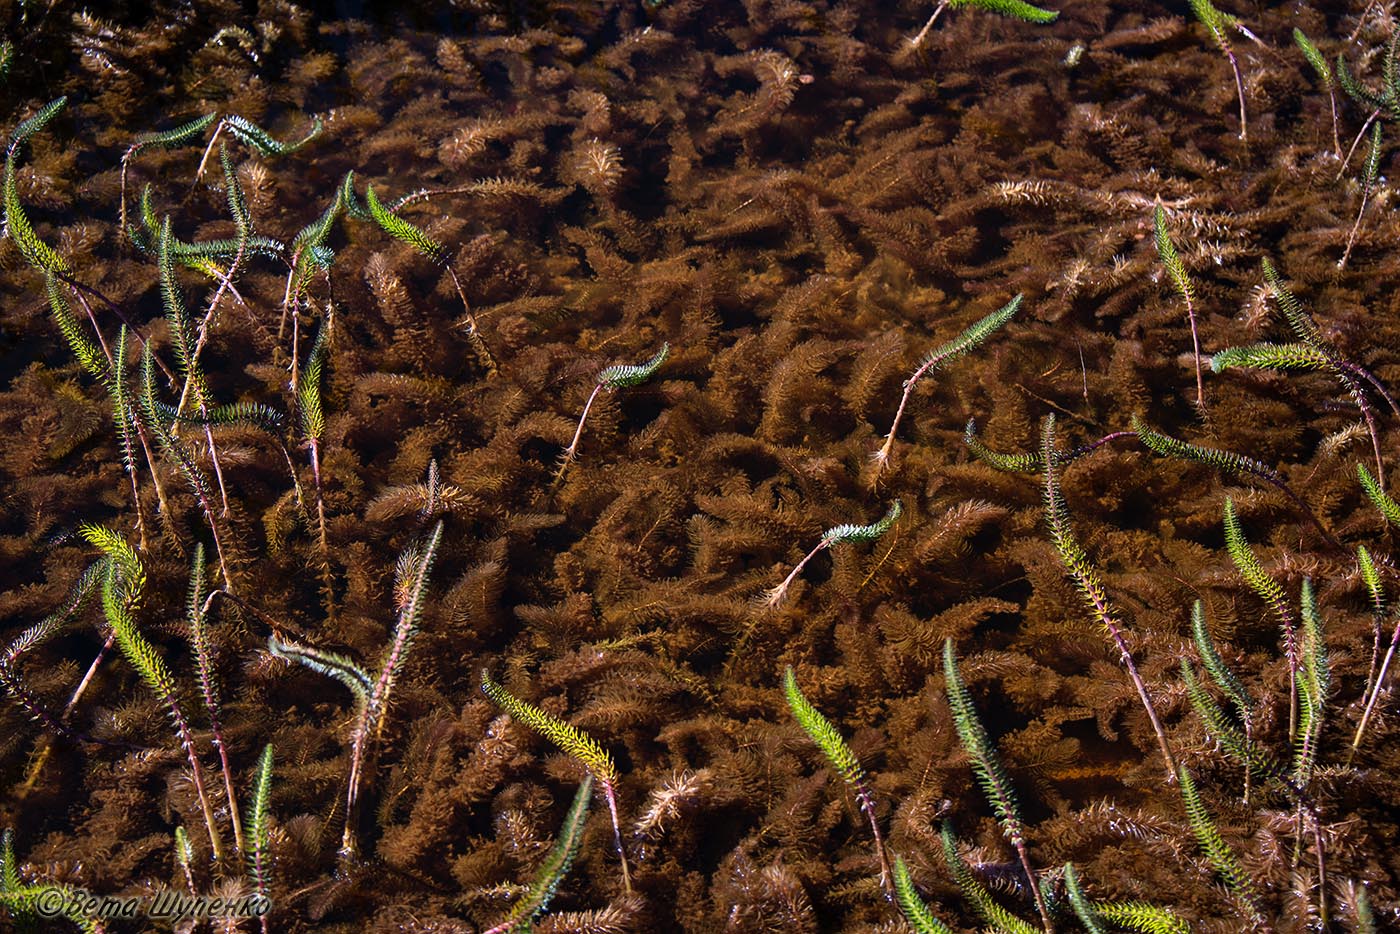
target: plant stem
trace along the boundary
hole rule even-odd
[[[1389,645],[1369,695],[1346,761],[1349,766],[1361,742],[1385,682],[1388,671],[1400,643],[1400,622],[1397,622]]]
[[[902,418],[912,391],[919,380],[938,360],[928,360],[918,368],[904,383],[902,396],[890,429],[883,445],[873,458],[879,468],[884,466],[887,462],[891,452],[898,426]]]
[[[590,394],[579,420],[575,433],[569,445],[561,455],[561,463],[554,480],[556,484],[560,482],[568,465],[576,458],[579,443],[586,419],[597,395],[606,385],[602,382],[598,382]]]
[[[620,826],[616,802],[615,790],[611,782],[604,781],[600,784],[609,808],[614,832],[615,846],[619,856],[625,895],[631,895],[632,888],[628,864],[620,833]]]
[[[236,847],[240,853],[246,852],[237,800],[233,785],[232,771],[223,735],[218,700],[215,689],[214,678],[202,611],[199,611],[199,618],[193,621],[198,628],[193,635],[196,660],[202,694],[209,717],[213,744],[219,755]],[[199,566],[202,571],[203,564],[201,555]]]
[[[1230,44],[1221,36],[1222,46],[1231,65],[1233,72],[1238,94],[1240,119],[1241,127],[1239,137],[1241,141],[1247,144],[1247,121],[1244,90],[1241,71],[1236,57]]]
[[[787,576],[779,585],[768,592],[764,602],[769,606],[775,606],[783,600],[790,585],[808,562],[820,552],[828,547],[830,543],[829,539],[824,538],[797,563]]]
[[[489,376],[495,376],[499,371],[494,357],[487,346],[480,332],[477,321],[468,301],[465,292],[455,271],[450,263],[445,266],[462,303],[466,317],[468,338],[477,354],[480,361],[487,370]]]
[[[940,0],[933,13],[918,33],[913,37],[909,39],[909,48],[912,50],[920,47],[936,21],[947,5],[947,0]]]
[[[1344,173],[1345,169],[1361,140],[1365,135],[1367,130],[1371,125],[1379,116],[1381,111],[1378,109],[1372,111],[1362,126],[1343,160],[1338,172],[1333,181],[1339,181]]]
[[[196,754],[193,737],[176,698],[171,694],[164,699],[175,721],[181,744],[184,748],[192,768],[193,781],[210,837],[212,855],[215,862],[221,861],[223,855],[221,840],[204,785],[203,774]]]
[[[865,782],[861,781],[856,784],[855,791],[859,808],[866,814],[870,824],[880,866],[880,875],[881,886],[885,889],[887,898],[894,899],[893,876],[887,850],[880,830],[875,811],[875,804],[873,796]]]

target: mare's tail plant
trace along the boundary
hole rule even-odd
[[[268,822],[268,805],[271,793],[274,755],[273,746],[269,743],[264,747],[254,781],[253,795],[249,807],[247,818],[249,845],[246,851],[251,876],[257,893],[267,908],[271,878],[271,829]],[[261,928],[264,934],[268,931],[267,916],[265,912],[260,915]]]
[[[146,344],[142,353],[141,388],[136,401],[141,418],[161,449],[175,464],[193,493],[210,528],[224,589],[232,593],[234,586],[228,559],[219,530],[220,524],[216,520],[212,489],[203,470],[171,429],[175,422],[172,416],[168,419],[168,409],[157,399],[155,391],[154,358],[150,345]],[[124,325],[119,333],[119,341],[124,343],[126,333]],[[153,462],[151,472],[157,471]]]
[[[1154,211],[1154,240],[1160,260],[1185,304],[1192,338],[1197,392],[1196,405],[1198,412],[1204,415],[1206,409],[1205,405],[1200,346],[1195,310],[1194,287],[1167,229],[1165,211],[1159,202]]]
[[[1158,455],[1205,464],[1223,473],[1239,476],[1252,476],[1263,480],[1285,494],[1329,543],[1340,550],[1344,547],[1326,528],[1307,504],[1286,482],[1278,472],[1258,460],[1230,451],[1200,446],[1166,435],[1147,426],[1137,415],[1131,418],[1131,427],[1144,446]]]
[[[102,585],[102,603],[105,616],[119,649],[145,681],[165,708],[175,727],[178,740],[190,763],[193,782],[206,825],[214,861],[219,861],[223,854],[221,837],[205,787],[204,776],[198,757],[192,732],[180,702],[179,691],[173,677],[161,656],[138,629],[133,614],[140,604],[146,580],[145,570],[134,549],[116,532],[101,526],[84,525],[78,530],[84,539],[101,550],[105,555]]]
[[[1383,688],[1400,643],[1400,616],[1398,616],[1386,652],[1377,669],[1375,656],[1379,654],[1380,626],[1384,610],[1384,595],[1378,574],[1368,552],[1364,548],[1358,550],[1362,574],[1371,596],[1376,645],[1361,718],[1354,735],[1348,755],[1348,764],[1360,745]],[[1365,493],[1391,525],[1400,526],[1400,504],[1382,490],[1363,465],[1357,464],[1358,474]]]
[[[277,337],[279,349],[284,335],[288,318],[292,320],[291,370],[290,387],[293,396],[300,401],[300,310],[309,303],[309,288],[318,274],[328,280],[336,255],[326,243],[337,219],[345,212],[355,213],[357,209],[353,189],[353,173],[348,171],[330,203],[319,217],[302,228],[293,240],[287,260],[289,269],[285,286]]]
[[[1311,580],[1303,579],[1300,600],[1300,616],[1303,626],[1300,648],[1301,664],[1299,687],[1299,721],[1295,744],[1293,780],[1301,788],[1307,788],[1312,779],[1325,720],[1325,707],[1331,684],[1329,656],[1324,638],[1322,621],[1317,609]]]
[[[1367,396],[1368,389],[1381,398],[1399,419],[1400,408],[1381,382],[1366,369],[1347,359],[1327,340],[1293,293],[1286,287],[1280,274],[1270,261],[1265,259],[1262,264],[1264,278],[1299,343],[1283,345],[1268,343],[1228,348],[1211,357],[1211,368],[1218,373],[1239,366],[1267,369],[1329,370],[1344,387],[1360,410],[1371,438],[1377,468],[1381,473],[1381,487],[1384,488],[1384,472],[1379,435],[1374,410]]]
[[[1055,418],[1051,415],[1046,417],[1042,434],[1041,456],[1043,464],[1045,512],[1052,540],[1063,563],[1075,582],[1094,620],[1101,625],[1119,652],[1122,663],[1133,683],[1156,736],[1169,776],[1175,776],[1177,766],[1155,707],[1129,650],[1122,626],[1095,569],[1075,537],[1066,503],[1063,498],[1058,477],[1059,459],[1054,440]]]
[[[1339,53],[1336,60],[1335,74],[1337,82],[1348,96],[1370,111],[1342,162],[1336,177],[1340,179],[1357,147],[1373,124],[1380,120],[1400,120],[1400,70],[1397,66],[1397,47],[1400,43],[1400,36],[1392,34],[1385,50],[1381,72],[1383,85],[1379,91],[1374,91],[1360,84],[1352,75],[1343,56]]]
[[[176,826],[173,836],[175,858],[185,881],[187,891],[192,895],[197,894],[197,889],[193,869],[196,857],[193,845],[184,826]]]
[[[1053,923],[1029,860],[1024,831],[1024,824],[1014,790],[1001,764],[997,749],[984,729],[970,695],[959,673],[952,640],[945,639],[943,654],[946,693],[960,741],[971,759],[984,793],[995,813],[1006,837],[1016,852],[1047,934],[1053,931]]]
[[[1354,245],[1371,195],[1375,188],[1379,179],[1379,173],[1381,150],[1381,125],[1377,123],[1373,125],[1369,150],[1363,167],[1362,178],[1362,196],[1357,215],[1349,234],[1343,255],[1337,264],[1339,270],[1345,268]]]
[[[342,860],[351,860],[358,856],[356,831],[358,798],[364,762],[370,740],[378,736],[383,726],[392,692],[416,635],[426,600],[429,576],[442,537],[443,523],[439,521],[424,542],[414,544],[405,550],[396,564],[394,591],[398,615],[393,637],[383,656],[378,674],[373,676],[344,656],[283,641],[274,635],[269,640],[269,650],[273,655],[300,663],[317,672],[340,681],[350,690],[356,701],[357,711],[352,731],[350,761],[346,798],[346,820],[340,850]]]
[[[1232,500],[1227,497],[1224,508],[1224,532],[1227,549],[1233,562],[1248,585],[1265,604],[1278,623],[1283,635],[1285,655],[1289,670],[1290,697],[1289,710],[1289,739],[1297,736],[1298,714],[1298,673],[1300,661],[1296,621],[1282,587],[1266,573],[1245,537],[1236,515]]]
[[[1247,143],[1247,120],[1244,89],[1241,70],[1228,33],[1231,28],[1237,29],[1250,38],[1255,38],[1239,22],[1237,18],[1232,15],[1221,12],[1210,0],[1188,0],[1193,12],[1197,18],[1209,31],[1213,40],[1227,58],[1232,69],[1237,89],[1239,104],[1240,128],[1239,139]]]
[[[38,238],[19,200],[16,185],[16,158],[21,147],[56,116],[66,104],[66,97],[60,97],[45,105],[33,116],[21,122],[11,134],[7,144],[3,183],[3,197],[5,233],[14,243],[25,260],[41,271],[62,275],[70,273],[68,265],[53,248]]]
[[[1295,43],[1317,75],[1319,80],[1327,91],[1331,108],[1332,130],[1336,158],[1340,161],[1343,155],[1340,148],[1336,88],[1336,82],[1331,68],[1325,58],[1310,39],[1300,29],[1295,27],[1292,34]]]
[[[396,211],[412,201],[412,196],[402,199],[394,205],[387,206],[381,203],[372,186],[367,186],[365,196],[365,206],[368,216],[386,232],[395,238],[410,245],[436,264],[441,264],[446,269],[464,308],[467,335],[487,372],[495,374],[497,367],[494,358],[485,343],[465,292],[443,246],[417,227],[400,217]]]
[[[533,880],[503,920],[487,930],[483,934],[502,934],[533,931],[532,921],[546,910],[559,885],[572,863],[580,846],[594,781],[593,775],[589,773],[584,776],[562,825],[557,841],[546,856]]]
[[[120,173],[120,207],[119,216],[121,229],[125,230],[127,226],[127,200],[126,196],[128,169],[132,160],[144,150],[152,148],[172,148],[189,143],[211,125],[217,117],[217,113],[211,112],[168,130],[147,133],[137,136],[122,157]]]
[[[903,394],[883,446],[872,456],[878,470],[884,467],[889,460],[898,428],[910,397],[917,383],[928,373],[974,350],[1014,317],[1020,308],[1023,296],[1018,294],[1004,306],[980,319],[951,340],[929,352],[903,385]]]
[[[762,594],[762,605],[775,608],[784,600],[791,584],[807,563],[819,553],[834,544],[855,541],[873,541],[884,535],[893,525],[902,513],[902,503],[897,499],[891,505],[886,515],[878,522],[865,525],[843,524],[832,527],[825,532],[817,544],[799,561],[781,583]]]
[[[1089,934],[1106,934],[1110,926],[1146,932],[1150,934],[1189,934],[1190,928],[1186,921],[1159,907],[1140,901],[1091,902],[1081,885],[1073,863],[1066,863],[1063,869],[1066,896],[1071,907]]]
[[[1191,618],[1192,636],[1200,660],[1213,682],[1230,700],[1235,709],[1237,720],[1242,727],[1246,744],[1253,745],[1253,721],[1257,706],[1256,700],[1222,658],[1215,646],[1209,627],[1209,622],[1202,601],[1198,600],[1193,605]],[[1248,756],[1244,758],[1245,774],[1244,801],[1249,802],[1252,770]],[[1187,661],[1183,660],[1183,666],[1188,674],[1188,684],[1194,683],[1194,672]],[[1204,694],[1192,690],[1189,695],[1200,712],[1201,708],[1198,702]]]
[[[92,325],[101,347],[92,342],[84,329],[74,317],[63,287],[51,269],[46,272],[46,290],[53,317],[67,344],[84,371],[98,380],[107,390],[112,400],[113,418],[123,470],[130,482],[140,552],[147,551],[148,537],[140,492],[139,471],[135,448],[138,439],[149,464],[153,463],[146,431],[140,420],[139,413],[126,382],[126,352],[125,331],[115,349],[107,345],[94,319]],[[152,471],[152,480],[162,518],[169,524],[170,513],[158,472]]]
[[[833,724],[806,699],[797,684],[793,669],[789,665],[785,670],[783,683],[785,696],[794,717],[813,741],[823,752],[834,769],[851,788],[861,810],[865,812],[871,827],[881,871],[880,885],[889,893],[892,879],[888,857],[876,815],[874,799],[869,787],[864,770],[859,761]]]
[[[254,236],[252,217],[226,148],[220,150],[228,206],[237,231],[237,239],[184,243],[173,237],[170,216],[157,221],[148,186],[141,199],[141,227],[129,230],[138,248],[155,255],[168,330],[182,386],[177,402],[172,407],[156,399],[152,390],[138,397],[139,426],[155,435],[160,447],[174,460],[195,493],[211,529],[226,589],[232,587],[224,540],[230,530],[219,528],[229,511],[227,491],[213,427],[243,421],[269,430],[279,423],[281,415],[263,405],[245,403],[215,406],[200,360],[224,291],[239,296],[233,283],[245,258],[253,253],[279,257],[285,248],[275,240]],[[197,269],[220,282],[196,328],[190,317],[174,271],[177,264]],[[202,430],[222,505],[217,519],[212,508],[210,483],[196,462],[185,452],[179,439],[182,425],[192,424]],[[185,411],[192,401],[194,414]]]
[[[912,51],[921,47],[928,34],[941,14],[945,9],[959,9],[966,8],[977,9],[1039,24],[1047,24],[1057,19],[1059,12],[1035,6],[1022,0],[940,0],[932,14],[917,34],[909,39],[906,51]]]
[[[1293,782],[1301,789],[1307,790],[1311,785],[1325,722],[1325,709],[1331,683],[1330,659],[1324,637],[1322,620],[1317,610],[1311,580],[1303,579],[1300,601],[1300,616],[1303,623],[1302,666],[1299,696],[1300,704],[1299,733],[1295,740],[1292,776]],[[1325,925],[1328,919],[1327,880],[1325,851],[1320,834],[1315,837],[1318,866],[1318,900],[1320,920]],[[1297,827],[1293,860],[1296,866],[1301,847],[1306,819],[1311,819],[1315,831],[1319,820],[1315,810],[1300,799],[1296,803]]]
[[[237,140],[268,159],[294,153],[319,136],[324,126],[320,117],[314,117],[311,129],[301,139],[284,142],[276,139],[265,130],[246,118],[235,114],[229,114],[220,119],[204,151],[193,181],[198,182],[211,155],[222,134],[226,131]]]
[[[113,397],[115,421],[121,442],[123,463],[131,481],[141,548],[145,550],[147,539],[132,448],[132,430],[139,437],[149,462],[153,462],[143,426],[130,400],[124,377],[124,341],[114,350],[107,346],[91,310],[65,260],[36,234],[19,199],[16,184],[16,161],[20,148],[62,110],[67,97],[59,97],[17,126],[9,138],[0,197],[3,201],[5,235],[12,240],[25,260],[45,276],[47,293],[55,321],[82,368],[103,383]],[[100,351],[73,317],[60,283],[72,290],[82,303],[101,347]],[[162,516],[169,523],[169,511],[159,477],[153,469],[152,476]]]
[[[1243,711],[1238,718],[1227,715],[1203,687],[1189,659],[1180,661],[1187,696],[1213,741],[1246,767],[1246,781],[1253,774],[1281,789],[1298,810],[1300,839],[1305,818],[1312,837],[1317,863],[1318,915],[1325,920],[1328,914],[1326,849],[1317,808],[1309,791],[1323,720],[1323,708],[1330,681],[1330,670],[1309,582],[1303,588],[1304,639],[1300,647],[1307,658],[1300,682],[1303,715],[1298,736],[1292,740],[1295,754],[1290,768],[1256,743],[1248,731],[1249,719]],[[1253,710],[1254,700],[1220,660],[1211,643],[1201,615],[1197,647],[1212,678],[1236,706]],[[1199,818],[1209,819],[1198,799],[1192,821],[1198,838],[1219,873],[1229,881],[1231,871],[1220,845],[1210,840],[1213,825],[1197,823]],[[1245,900],[1258,907],[1245,893],[1236,892]],[[1188,812],[1194,808],[1188,796]]]
[[[1044,462],[1040,450],[1015,453],[1005,453],[992,450],[977,436],[975,419],[969,419],[965,427],[964,441],[970,453],[979,460],[1000,471],[1014,473],[1039,473],[1044,471]],[[1114,441],[1134,436],[1137,431],[1113,431],[1095,440],[1078,446],[1068,451],[1055,451],[1056,465],[1063,467]]]
[[[99,561],[88,566],[73,585],[62,607],[23,631],[0,655],[0,684],[28,716],[48,729],[54,735],[69,737],[75,736],[63,722],[63,715],[52,712],[30,688],[18,666],[23,658],[62,632],[81,612],[101,585],[106,565]],[[47,756],[47,743],[33,757],[41,760]]]
[[[918,894],[907,866],[902,857],[896,856],[894,860],[893,873],[895,898],[906,921],[916,934],[953,934],[952,929],[937,919]]]
[[[1357,470],[1358,478],[1363,491],[1368,499],[1391,525],[1400,527],[1400,504],[1385,491],[1383,475],[1379,477],[1371,475],[1363,464],[1357,464]]]
[[[999,471],[1014,473],[1040,473],[1043,469],[1043,463],[1038,451],[1013,453],[1006,453],[994,450],[985,444],[978,435],[975,419],[969,419],[965,427],[964,442],[970,453],[977,459]]]
[[[320,560],[323,591],[329,617],[334,617],[334,591],[326,526],[326,514],[321,469],[321,442],[325,426],[325,419],[321,391],[321,385],[334,319],[333,313],[328,311],[321,321],[297,395],[297,406],[300,416],[303,438],[309,453],[316,499],[318,537],[321,551]]]
[[[615,846],[619,855],[624,891],[629,895],[632,890],[627,858],[623,847],[616,803],[616,788],[620,776],[611,755],[593,738],[578,728],[555,717],[534,705],[516,698],[501,685],[491,679],[487,668],[481,671],[481,688],[489,698],[513,717],[543,736],[567,754],[580,761],[597,781],[608,805],[613,825]]]
[[[234,789],[232,773],[223,732],[219,692],[213,668],[212,650],[209,641],[208,624],[204,593],[205,579],[205,563],[202,543],[196,543],[190,577],[186,616],[191,645],[195,655],[201,691],[210,722],[212,742],[219,756],[235,843],[239,852],[247,852]]]
[[[1261,903],[1258,891],[1239,858],[1224,840],[1209,811],[1205,806],[1189,770],[1183,764],[1178,773],[1180,788],[1193,834],[1211,866],[1225,882],[1228,889],[1251,913],[1253,922],[1265,931],[1268,927],[1260,907]]]
[[[943,821],[941,832],[941,841],[943,854],[951,876],[961,892],[992,930],[1006,934],[1035,934],[1036,929],[1000,905],[993,897],[986,885],[979,879],[957,849],[957,842],[949,822]]]
[[[571,442],[561,455],[560,464],[554,479],[556,484],[561,481],[567,468],[576,458],[581,437],[586,419],[598,394],[605,389],[611,391],[639,386],[649,380],[665,361],[669,353],[669,342],[664,342],[656,354],[646,362],[636,365],[615,365],[605,368],[598,374],[595,387],[590,394],[581,415]]]

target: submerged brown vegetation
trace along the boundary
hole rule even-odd
[[[1395,701],[1381,665],[1394,628],[1397,413],[1383,387],[1400,383],[1400,222],[1391,212],[1398,24],[1386,3],[1229,5],[1237,83],[1207,19],[1183,4],[1064,0],[1054,23],[1025,23],[957,3],[913,44],[935,4],[785,0],[424,3],[398,20],[340,19],[286,1],[114,5],[107,21],[66,4],[1,4],[9,52],[0,102],[11,130],[62,94],[67,106],[10,151],[14,184],[0,256],[0,550],[6,591],[0,598],[0,826],[15,830],[1,895],[53,883],[105,894],[266,891],[269,930],[477,931],[539,915],[538,931],[900,931],[912,924],[891,892],[902,879],[952,929],[1081,928],[1071,897],[1158,905],[1199,931],[1355,929],[1400,925]],[[956,359],[930,356],[1020,295],[1020,305]],[[180,145],[134,141],[215,113]],[[616,813],[583,815],[585,772]],[[1294,43],[1295,26],[1321,50],[1324,77]],[[907,377],[921,375],[883,457]]]

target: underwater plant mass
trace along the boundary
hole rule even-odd
[[[181,0],[96,6],[0,1],[4,237],[0,241],[0,930],[519,933],[1400,931],[1400,768],[1396,649],[1400,647],[1400,226],[1389,181],[1400,153],[1400,25],[1392,4],[967,0],[431,0],[405,5]]]

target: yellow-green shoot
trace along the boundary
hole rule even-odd
[[[612,757],[596,740],[580,729],[513,695],[491,678],[487,669],[481,671],[481,688],[489,698],[513,717],[547,739],[564,752],[581,762],[597,781],[608,805],[613,825],[616,848],[619,854],[624,890],[630,895],[631,883],[626,854],[622,844],[616,799],[616,791],[619,775]]]

